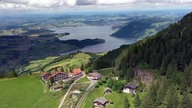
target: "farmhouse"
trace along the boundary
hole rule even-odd
[[[104,93],[106,94],[110,94],[112,92],[110,88],[106,87]]]
[[[93,80],[98,80],[102,78],[102,75],[100,73],[96,72],[91,72],[93,73],[89,73],[87,76],[88,79]]]
[[[46,73],[42,73],[40,76],[42,80],[47,80],[48,77],[52,75],[48,72],[44,72]]]
[[[128,84],[124,86],[123,91],[123,92],[127,93],[131,93],[136,94],[136,89],[139,87],[136,85],[132,84]]]
[[[78,69],[75,69],[71,72],[73,73],[69,73],[69,77],[72,78],[76,78],[82,76],[83,74],[80,68],[76,68]]]
[[[101,97],[98,98],[93,101],[93,106],[99,108],[97,107],[102,108],[103,108],[108,104],[111,102],[109,101],[105,98]]]
[[[68,75],[66,73],[62,72],[57,72],[57,71],[53,73],[52,72],[51,76],[47,77],[50,79],[51,77],[53,80],[53,82],[60,81],[58,80],[63,80],[68,78]]]

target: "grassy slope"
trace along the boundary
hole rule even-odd
[[[60,100],[61,96],[63,93],[61,92],[57,94],[53,93],[44,93],[43,87],[39,79],[38,80],[38,76],[22,76],[22,77],[11,79],[4,79],[0,80],[0,108],[53,108],[57,107],[59,103],[59,98]]]
[[[111,74],[113,70],[112,68],[103,68],[105,69],[96,70],[104,76],[107,76]]]
[[[75,83],[80,83],[89,82],[90,81],[87,77],[83,77],[85,78],[82,78]]]
[[[63,66],[64,69],[68,69],[70,67],[81,67],[82,64],[84,64],[88,63],[90,58],[91,58],[91,56],[85,53],[78,53],[66,59],[64,59],[55,63],[51,64],[44,69],[46,71],[50,70],[51,68]]]
[[[47,58],[40,60],[31,61],[29,65],[24,68],[24,71],[30,70],[31,71],[35,71],[44,66],[48,64],[57,58],[59,57],[47,57]]]
[[[48,71],[55,67],[57,67],[64,66],[62,67],[66,70],[70,70],[67,68],[72,67],[81,67],[82,64],[85,64],[89,62],[91,57],[89,54],[83,53],[77,53],[68,57],[57,57],[59,56],[52,57],[48,57],[44,59],[32,61],[28,64],[30,65],[25,66],[23,70],[26,71],[30,71],[34,72],[32,71],[38,72],[42,68],[45,70],[43,71]]]

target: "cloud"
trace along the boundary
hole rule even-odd
[[[90,6],[94,5],[98,6],[107,5],[136,5],[147,4],[151,5],[168,4],[178,4],[176,5],[183,4],[188,4],[192,5],[192,0],[0,0],[0,9],[31,9],[48,8],[54,8],[71,7],[79,6],[92,5]]]
[[[97,0],[97,2],[95,3],[100,4],[109,4],[107,5],[113,4],[111,5],[119,4],[117,5],[122,4],[133,4],[137,2],[139,0]]]

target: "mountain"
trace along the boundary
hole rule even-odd
[[[172,23],[179,20],[179,18],[173,18],[175,17],[171,18],[170,17],[168,18],[154,17],[150,18],[152,17],[148,18],[142,18],[132,21],[131,21],[128,23],[123,27],[116,32],[111,35],[118,38],[138,38],[136,39],[149,36],[154,34],[161,30],[166,28],[167,27]]]
[[[114,66],[119,70],[127,69],[129,68],[133,68],[139,64],[145,64],[150,65],[151,68],[161,68],[161,74],[163,75],[167,74],[166,71],[169,65],[172,64],[174,65],[176,70],[180,71],[184,71],[186,65],[187,65],[191,62],[192,56],[192,13],[189,14],[185,16],[184,16],[182,20],[181,20],[177,23],[172,24],[167,28],[159,32],[155,35],[144,39],[132,45],[124,46],[120,47],[120,48],[113,51],[109,52],[104,56],[96,60],[94,64],[94,68],[96,69]]]
[[[142,61],[152,65],[154,67],[160,67],[160,65],[163,60],[163,56],[168,56],[167,58],[172,59],[170,58],[178,60],[178,63],[181,58],[181,55],[186,56],[183,58],[186,63],[180,64],[178,64],[179,67],[177,68],[183,70],[183,65],[187,64],[189,63],[192,56],[192,35],[191,37],[192,31],[192,13],[188,14],[189,15],[184,16],[182,20],[178,21],[178,23],[171,24],[168,28],[165,29],[150,37],[148,37],[131,45],[125,45],[119,48],[109,52],[104,56],[97,60],[105,60],[105,58],[107,62],[111,67],[112,62],[115,62],[115,60],[119,59],[123,53],[127,53],[126,57],[127,58],[123,60],[129,60],[125,62],[131,61],[132,57],[133,57],[135,61],[135,63],[131,62],[129,66],[134,66],[138,63]],[[151,59],[155,60],[154,63],[155,61],[154,65],[151,60],[150,62]]]
[[[167,28],[150,37],[144,39],[134,44],[127,46],[123,46],[113,51],[109,52],[104,56],[100,58],[95,61],[93,67],[97,69],[109,67],[113,67],[115,71],[114,71],[113,75],[119,76],[119,79],[123,79],[128,81],[132,81],[132,79],[141,81],[135,77],[134,78],[135,70],[139,68],[142,73],[142,70],[152,70],[153,80],[144,91],[140,92],[147,94],[141,98],[139,108],[192,108],[192,98],[191,100],[192,92],[192,13],[189,13],[181,20],[177,23],[171,25]]]

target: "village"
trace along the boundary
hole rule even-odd
[[[118,77],[111,77],[112,80],[109,80],[109,77],[100,73],[96,71],[93,71],[87,74],[79,68],[76,68],[71,71],[73,72],[65,73],[67,72],[56,71],[51,73],[49,72],[45,72],[41,74],[40,75],[41,81],[45,83],[44,84],[48,86],[49,91],[56,92],[62,90],[64,87],[65,89],[65,83],[69,84],[71,85],[67,87],[68,91],[64,96],[59,106],[59,108],[69,108],[67,107],[63,107],[66,99],[75,83],[79,80],[83,79],[87,79],[87,82],[82,82],[86,84],[87,83],[90,85],[85,87],[87,87],[87,88],[83,93],[79,99],[79,100],[76,104],[78,105],[74,108],[80,108],[81,105],[85,99],[88,93],[95,88],[97,88],[103,84],[101,83],[107,83],[105,88],[103,90],[103,96],[95,98],[92,103],[92,106],[95,108],[103,108],[111,104],[113,104],[113,101],[106,98],[104,97],[107,95],[109,95],[115,90],[113,86],[110,85],[110,81],[117,81],[119,80]],[[118,84],[121,86],[117,86],[116,91],[119,93],[124,93],[131,94],[134,96],[136,95],[138,91],[143,91],[143,87],[138,87],[141,86],[138,82],[139,81],[132,81],[130,82],[125,82],[121,84]],[[151,73],[146,71],[142,71],[138,69],[135,69],[135,76],[140,79],[143,84],[146,84],[152,82],[152,75]],[[83,91],[78,90],[74,90],[73,93],[80,93]]]

